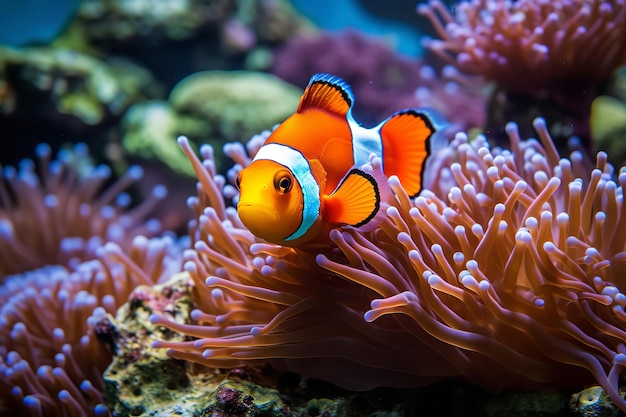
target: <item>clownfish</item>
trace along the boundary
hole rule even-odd
[[[294,247],[307,242],[321,242],[327,239],[331,229],[340,226],[365,227],[375,218],[381,207],[381,182],[373,174],[362,169],[373,153],[380,158],[382,171],[387,176],[396,175],[410,196],[417,195],[421,188],[422,170],[429,152],[429,140],[435,132],[435,125],[424,110],[408,109],[395,113],[374,128],[364,128],[354,120],[351,112],[354,100],[350,87],[341,78],[327,74],[314,74],[300,99],[296,112],[275,128],[253,158],[250,164],[239,172],[235,182],[240,192],[237,210],[242,223],[255,235],[269,242]]]

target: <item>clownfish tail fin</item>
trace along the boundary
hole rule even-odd
[[[354,102],[354,97],[350,87],[342,78],[328,74],[320,73],[312,76],[301,98],[297,111],[299,113],[311,108],[315,108],[323,110],[341,117],[346,115],[350,110]]]
[[[379,211],[381,206],[380,186],[376,178],[368,173],[356,168],[352,168],[339,184],[337,188],[331,195],[326,198],[325,205],[325,210],[327,214],[327,219],[330,223],[347,225],[358,228],[362,227],[366,225],[375,218]]]
[[[407,109],[394,114],[381,124],[379,130],[382,141],[382,156],[385,175],[390,176],[395,175],[399,178],[402,185],[410,196],[416,196],[422,188],[422,172],[424,168],[426,159],[431,150],[430,141],[438,126],[437,122],[432,120],[431,114],[426,111],[415,109]]]

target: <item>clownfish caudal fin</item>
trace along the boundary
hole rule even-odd
[[[396,175],[410,197],[417,195],[421,189],[422,183],[422,173],[426,159],[430,152],[430,138],[435,132],[435,127],[426,113],[412,109],[407,109],[393,115],[380,125],[380,133],[382,140],[383,167],[386,176]]]
[[[312,76],[301,98],[297,111],[299,113],[311,108],[315,108],[323,110],[341,117],[346,115],[352,106],[354,101],[352,92],[348,84],[339,77],[321,73]]]
[[[375,218],[380,208],[381,201],[378,183],[373,176],[359,169],[352,169],[342,180],[335,191],[328,197],[325,203],[325,209],[327,216],[327,221],[334,224],[343,224],[355,227],[360,227],[365,225]]]

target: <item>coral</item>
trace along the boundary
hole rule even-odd
[[[384,43],[367,37],[355,31],[346,31],[339,33],[325,33],[296,37],[276,50],[271,70],[273,74],[295,85],[305,86],[312,74],[321,72],[334,74],[346,80],[358,98],[355,109],[355,114],[358,120],[367,125],[375,125],[390,114],[408,107],[431,107],[436,109],[461,130],[483,125],[485,118],[486,94],[482,91],[465,87],[453,81],[444,81],[438,78],[434,69],[420,61],[399,55]]]
[[[626,173],[615,177],[604,153],[598,153],[595,169],[589,169],[579,153],[560,161],[542,118],[534,122],[540,140],[521,141],[516,124],[507,124],[512,150],[489,150],[483,136],[470,144],[462,134],[428,166],[429,187],[416,200],[409,199],[396,177],[388,180],[396,195],[387,211],[388,219],[374,232],[364,233],[350,229],[331,232],[332,246],[309,252],[262,243],[243,227],[234,208],[226,206],[222,194],[236,198],[235,190],[216,174],[210,147],[201,147],[202,162],[193,153],[186,139],[179,140],[199,179],[199,196],[188,201],[198,218],[189,227],[194,249],[184,252],[184,270],[193,277],[195,310],[191,312],[192,325],[172,322],[165,315],[153,314],[149,320],[191,337],[188,341],[157,341],[154,346],[166,348],[171,356],[215,367],[234,367],[267,362],[280,369],[288,369],[357,390],[380,385],[413,386],[456,375],[494,391],[509,387],[574,387],[597,381],[617,406],[626,411],[626,402],[617,392],[626,364],[625,264],[626,220],[622,196]],[[250,161],[243,145],[232,143],[226,152],[242,167]],[[253,139],[247,151],[253,156],[263,137]]]
[[[249,137],[262,130],[262,126],[270,126],[282,120],[292,113],[300,98],[301,90],[285,83],[273,76],[261,72],[241,71],[203,71],[191,75],[178,83],[171,93],[169,99],[172,106],[179,113],[191,119],[193,113],[197,113],[196,121],[205,121],[206,125],[189,123],[188,131],[195,136],[205,134],[237,141]]]
[[[158,220],[149,218],[151,211],[167,195],[164,186],[155,186],[151,196],[141,203],[131,207],[132,198],[125,191],[142,178],[142,169],[134,165],[118,180],[106,186],[107,181],[111,182],[111,169],[106,165],[94,166],[88,156],[87,147],[83,144],[78,144],[71,150],[60,151],[56,159],[52,160],[50,146],[41,143],[36,150],[38,157],[37,161],[23,160],[17,169],[11,166],[4,167],[0,184],[0,283],[6,275],[29,271],[47,264],[73,266],[82,260],[92,259],[97,249],[107,242],[115,242],[125,249],[129,247],[133,238],[138,235],[154,236],[162,230]]]
[[[142,0],[88,0],[82,2],[76,18],[58,44],[63,45],[68,44],[84,50],[97,49],[101,54],[126,56],[152,70],[156,77],[168,88],[188,74],[207,69],[262,69],[249,67],[248,62],[259,61],[259,57],[268,53],[276,45],[284,42],[296,34],[310,30],[310,25],[296,13],[288,0],[243,1],[239,0],[187,0],[146,2]],[[81,40],[85,45],[76,45]]]
[[[173,171],[181,174],[190,175],[194,174],[186,166],[184,157],[178,150],[176,144],[172,139],[185,122],[193,124],[193,121],[181,121],[173,108],[166,101],[146,101],[132,106],[125,115],[122,121],[123,133],[121,144],[125,155],[146,160],[156,160],[162,162]]]
[[[78,12],[78,21],[86,26],[86,32],[92,41],[109,41],[113,39],[128,39],[146,37],[180,39],[189,38],[202,27],[223,20],[230,15],[235,7],[235,1],[225,0],[212,1],[204,4],[190,0],[174,1],[158,1],[150,3],[136,0],[120,0],[103,2],[94,0],[84,1]],[[143,30],[137,31],[139,21]]]
[[[119,59],[110,59],[106,63],[92,56],[71,50],[46,47],[29,47],[18,49],[0,47],[0,76],[16,94],[17,105],[14,110],[14,117],[33,117],[32,112],[26,116],[22,113],[38,109],[37,117],[48,118],[46,122],[70,121],[76,126],[84,125],[88,127],[104,123],[120,117],[131,103],[145,97],[152,79],[149,72]]]
[[[103,131],[118,121],[132,103],[159,95],[160,87],[148,71],[124,59],[109,57],[104,60],[77,51],[49,46],[16,48],[0,47],[0,129],[4,137],[13,139],[3,141],[3,151],[0,155],[0,164],[16,164],[20,159],[30,157],[35,146],[45,137],[56,152],[62,144],[83,142],[87,139],[94,154],[102,155],[105,145],[114,136]]]
[[[117,0],[102,2],[95,0],[83,1],[78,13],[77,24],[83,26],[90,41],[95,43],[143,39],[163,39],[179,41],[193,37],[200,33],[219,31],[218,39],[225,49],[236,45],[245,46],[249,42],[242,42],[236,39],[240,36],[253,38],[252,46],[258,42],[278,42],[289,37],[299,29],[303,22],[286,1],[274,0],[259,2],[250,2],[234,0],[217,0],[205,1],[193,0],[144,2],[136,0]],[[246,31],[244,35],[231,32],[233,23],[241,28],[234,31]],[[138,22],[143,30],[137,30]]]
[[[127,153],[147,159],[159,159],[176,172],[194,175],[172,139],[181,133],[187,135],[196,143],[210,143],[219,148],[227,141],[240,141],[267,127],[283,121],[296,108],[302,91],[269,74],[249,71],[229,71],[209,70],[192,74],[179,82],[170,94],[168,102],[148,102],[135,105],[129,111],[123,120],[126,132],[122,140],[122,144]],[[221,166],[221,154],[217,154],[218,166]]]
[[[131,197],[124,191],[143,177],[140,167],[131,167],[125,175],[113,182],[109,166],[93,166],[84,143],[62,151],[53,159],[48,145],[43,144],[36,148],[37,161],[23,160],[17,168],[4,166],[0,195],[0,415],[15,415],[18,411],[27,416],[55,415],[109,415],[103,399],[104,385],[101,374],[111,361],[113,330],[107,317],[126,301],[132,289],[139,285],[152,285],[169,277],[181,269],[181,243],[167,235],[151,239],[147,237],[161,232],[160,222],[148,216],[166,195],[162,186],[155,187],[152,197],[131,207]]]
[[[61,266],[48,267],[8,278],[0,288],[0,416],[16,415],[19,411],[25,416],[89,415],[94,416],[109,415],[103,401],[104,385],[101,375],[111,361],[114,329],[110,325],[109,315],[114,313],[127,299],[132,290],[139,285],[151,285],[166,280],[181,268],[180,260],[181,246],[170,237],[148,239],[138,235],[124,253],[116,243],[108,243],[99,248],[97,259],[82,263],[72,272]]]
[[[430,19],[440,39],[425,41],[425,46],[465,74],[484,77],[500,86],[492,99],[488,129],[494,129],[513,117],[520,121],[543,115],[547,118],[556,140],[566,142],[571,135],[578,135],[589,154],[594,147],[590,144],[588,121],[590,104],[601,84],[607,81],[613,72],[626,63],[626,44],[622,41],[626,36],[626,8],[621,0],[565,0],[548,2],[539,0],[505,1],[472,0],[462,2],[456,6],[454,15],[438,0],[418,6],[418,11]],[[564,143],[558,143],[560,150],[567,149]]]

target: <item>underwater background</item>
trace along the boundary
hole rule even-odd
[[[400,0],[103,0],[25,1],[0,3],[0,416],[169,416],[612,416],[626,413],[623,385],[626,363],[625,275],[626,208],[623,201],[626,125],[626,12],[624,0],[470,0],[465,2]],[[444,149],[433,149],[422,200],[401,200],[380,232],[346,231],[319,254],[262,243],[237,221],[235,178],[270,130],[294,112],[311,75],[326,72],[344,79],[355,94],[354,118],[369,128],[403,108],[432,108],[447,121]],[[492,249],[493,269],[483,277],[495,288],[501,276],[504,288],[494,302],[462,278]],[[451,276],[447,289],[431,276]],[[436,289],[422,294],[420,279]],[[490,236],[489,225],[506,224]]]

